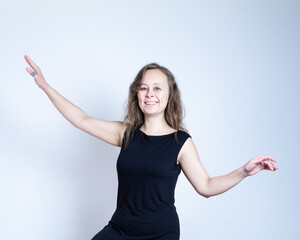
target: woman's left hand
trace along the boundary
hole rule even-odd
[[[276,166],[272,163],[270,161],[276,162],[276,159],[268,155],[259,155],[253,158],[244,165],[244,170],[247,175],[247,176],[251,176],[257,173],[262,170],[268,170],[273,171],[278,170],[278,167]]]

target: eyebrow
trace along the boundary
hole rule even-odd
[[[141,83],[138,85],[148,85],[145,83]],[[152,85],[158,85],[162,83],[160,83],[155,83]]]

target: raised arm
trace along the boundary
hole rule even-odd
[[[250,160],[243,166],[223,176],[221,176],[210,178],[201,162],[196,148],[191,138],[189,138],[185,143],[182,148],[178,156],[181,167],[185,175],[196,191],[201,195],[207,198],[216,195],[220,194],[230,189],[242,181],[245,177],[253,175],[260,171],[264,169],[274,171],[279,168],[270,162],[271,161],[277,162],[273,157],[266,155],[259,155],[255,157]]]
[[[26,70],[30,75],[32,75],[36,83],[47,95],[51,101],[61,114],[72,124],[76,127],[106,142],[115,146],[121,146],[122,138],[126,127],[124,123],[120,121],[106,121],[88,116],[85,112],[65,98],[54,89],[46,82],[40,69],[26,54],[25,59],[30,67],[27,67]]]

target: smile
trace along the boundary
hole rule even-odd
[[[146,105],[153,105],[157,104],[157,102],[149,101],[150,102],[145,102]]]

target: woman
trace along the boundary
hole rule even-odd
[[[120,154],[117,161],[118,180],[119,182],[118,191],[117,208],[108,224],[95,236],[92,240],[124,240],[137,239],[174,240],[179,239],[180,233],[179,221],[174,202],[174,192],[178,176],[182,170],[196,191],[206,198],[223,193],[237,184],[246,177],[253,175],[263,169],[274,171],[279,168],[269,161],[277,162],[273,157],[266,155],[259,155],[253,158],[243,166],[224,176],[210,178],[200,161],[196,148],[190,136],[184,129],[182,125],[182,107],[179,91],[173,75],[169,70],[155,63],[144,66],[139,72],[130,87],[127,111],[124,121],[105,121],[89,116],[58,93],[46,82],[40,69],[26,54],[25,59],[31,68],[27,67],[27,72],[33,76],[36,83],[48,96],[52,102],[62,115],[76,127],[110,144],[121,147]]]

